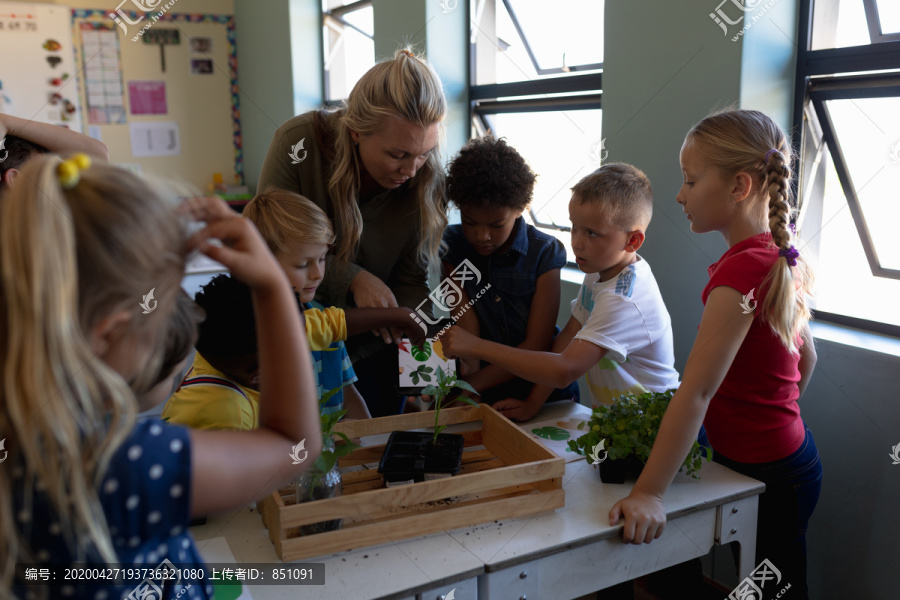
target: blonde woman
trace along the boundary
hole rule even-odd
[[[417,307],[427,296],[427,265],[437,263],[442,235],[447,223],[443,168],[439,148],[447,106],[440,78],[425,61],[406,48],[368,71],[354,87],[344,107],[335,111],[314,111],[291,118],[276,131],[260,175],[259,190],[271,186],[302,194],[320,206],[334,223],[337,242],[326,266],[327,274],[315,297],[324,306],[390,307],[403,306]],[[395,369],[388,367],[397,350],[356,340],[347,344],[360,380],[360,390],[367,399],[381,397],[386,386],[396,387]],[[396,411],[396,403],[383,406],[368,405],[374,417]],[[399,338],[399,331],[385,328],[378,331],[387,345]],[[377,352],[377,357],[359,362]]]
[[[813,436],[801,417],[798,401],[809,383],[817,357],[808,324],[810,316],[808,305],[812,274],[794,242],[790,222],[792,207],[790,178],[793,153],[781,128],[768,117],[758,111],[732,110],[706,117],[688,132],[679,157],[685,182],[677,196],[694,233],[720,232],[730,249],[709,269],[710,279],[701,296],[705,305],[697,336],[686,364],[683,380],[665,415],[649,459],[632,492],[609,511],[611,525],[624,518],[624,542],[648,543],[661,535],[667,518],[662,499],[703,422],[716,461],[767,484],[760,498],[756,553],[757,564],[767,558],[780,572],[797,598],[807,598],[806,531],[821,489],[822,467]]]

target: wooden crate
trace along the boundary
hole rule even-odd
[[[258,503],[258,508],[279,556],[283,561],[291,561],[400,540],[496,520],[530,515],[563,507],[565,502],[562,480],[566,468],[563,460],[489,406],[482,404],[441,410],[439,424],[481,423],[481,428],[463,432],[465,443],[460,474],[452,477],[388,488],[383,487],[383,478],[375,469],[346,473],[343,477],[343,496],[295,505],[293,486],[278,491]],[[353,438],[434,426],[434,412],[424,412],[341,423],[335,428]],[[385,445],[359,448],[339,462],[341,467],[374,463],[380,460]],[[299,525],[343,518],[342,529],[305,536],[299,535]]]

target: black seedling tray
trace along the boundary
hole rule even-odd
[[[379,465],[378,472],[383,474],[386,486],[401,485],[455,475],[459,473],[465,439],[461,435],[443,433],[438,435],[436,446],[432,444],[433,434],[428,432],[394,431],[390,435]]]

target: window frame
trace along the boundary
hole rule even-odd
[[[873,276],[900,280],[900,270],[884,268],[880,263],[845,159],[826,104],[827,100],[885,97],[900,97],[900,73],[848,74],[887,70],[900,70],[900,34],[881,34],[876,0],[863,0],[871,43],[867,45],[812,50],[815,0],[800,0],[793,122],[792,145],[799,149],[802,157],[801,169],[796,169],[793,184],[796,198],[810,196],[802,185],[815,185],[816,170],[822,168],[819,158],[822,146],[827,147],[850,210]],[[900,337],[900,326],[821,311],[814,311],[815,316],[821,320],[893,336]],[[800,221],[805,217],[804,213],[815,208],[800,201],[798,208]],[[803,172],[808,159],[815,155],[815,160],[808,161],[813,165],[812,173]],[[819,148],[811,148],[812,143],[820,141]],[[816,132],[820,140],[813,139]]]
[[[338,27],[349,28],[374,41],[374,36],[356,26],[344,19],[344,15],[373,6],[373,0],[358,0],[329,10],[325,10],[320,0],[319,8],[321,25],[322,29],[329,26],[336,31]],[[323,34],[322,90],[323,103],[327,106],[338,106],[343,103],[343,99],[331,99],[330,86],[330,73],[327,65],[333,59],[333,55],[329,55],[328,48],[324,47],[327,42],[327,38]]]
[[[477,85],[477,55],[474,34],[470,38],[469,66],[470,82],[469,88],[470,120],[481,138],[487,130],[497,131],[491,122],[490,115],[521,112],[562,112],[582,110],[602,110],[602,62],[546,69],[540,67],[532,51],[526,35],[509,0],[483,0],[502,3],[507,11],[531,61],[538,75],[561,74],[589,70],[593,72],[502,83]],[[532,208],[529,208],[529,217],[536,228],[554,231],[567,232],[572,231],[570,226],[540,221]],[[469,17],[470,27],[477,27],[472,5],[469,2]]]

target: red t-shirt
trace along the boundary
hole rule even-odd
[[[752,324],[723,381],[710,403],[704,421],[709,441],[716,451],[735,461],[749,463],[769,462],[785,458],[798,449],[806,435],[797,401],[799,397],[799,354],[791,354],[757,311]],[[756,235],[733,246],[715,263],[709,267],[710,281],[701,294],[704,306],[712,289],[727,285],[745,296],[754,290],[754,298],[748,305],[761,304],[765,291],[760,287],[778,256],[777,248],[772,244],[770,233]]]

